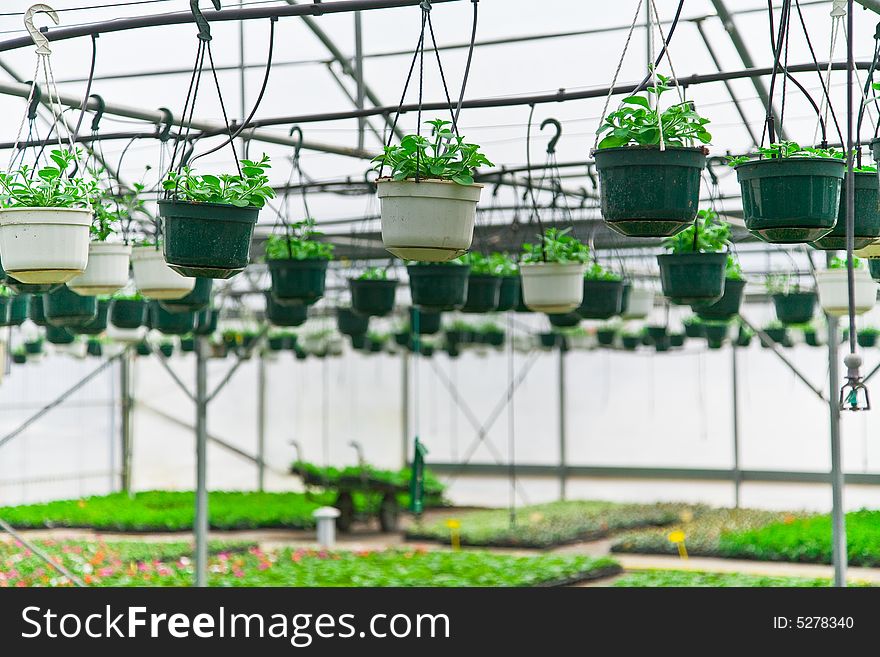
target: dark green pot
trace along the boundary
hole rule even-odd
[[[450,329],[445,331],[444,336],[445,343],[448,345],[457,346],[462,344],[465,342],[464,337],[464,332],[459,330],[454,329]]]
[[[641,343],[641,340],[639,336],[629,335],[624,335],[621,339],[621,343],[623,348],[628,351],[635,351]]]
[[[350,339],[352,348],[356,350],[362,350],[366,349],[367,343],[367,337],[365,333],[350,335]],[[270,348],[272,347],[270,339]]]
[[[149,356],[152,352],[150,345],[146,342],[139,342],[136,347],[136,351],[137,355],[142,356]]]
[[[505,333],[500,331],[487,331],[484,335],[484,343],[490,346],[499,347],[503,346],[505,339]]]
[[[71,344],[75,341],[76,337],[71,331],[64,327],[48,324],[45,328],[46,335],[46,339],[49,343],[57,345],[64,345]]]
[[[201,311],[195,315],[195,325],[193,331],[194,335],[205,336],[213,334],[217,328],[219,313],[216,309],[209,308]]]
[[[684,253],[682,254],[666,254],[657,256],[663,293],[672,303],[679,305],[690,305],[716,302],[724,295],[725,273],[727,258],[727,253]]]
[[[807,323],[811,321],[814,315],[817,302],[817,296],[815,292],[795,292],[788,294],[773,294],[772,296],[778,320],[786,325]]]
[[[174,351],[174,347],[173,343],[168,342],[160,344],[159,349],[160,353],[165,357],[168,358],[172,356]]]
[[[115,299],[112,303],[110,310],[109,320],[112,325],[118,328],[125,329],[136,329],[144,324],[147,312],[148,306],[146,301],[142,299]]]
[[[410,290],[413,304],[420,307],[437,310],[455,310],[461,308],[467,299],[468,281],[470,269],[470,265],[446,264],[421,264],[407,266],[410,282]]]
[[[616,331],[612,329],[601,329],[597,331],[596,335],[598,343],[603,346],[609,346],[613,345],[616,335]]]
[[[719,323],[713,322],[705,324],[705,334],[707,342],[711,348],[713,344],[722,345],[727,338],[729,333],[729,325],[725,323]]]
[[[429,358],[433,356],[435,349],[434,345],[428,345],[424,344],[420,346],[420,354],[425,357]]]
[[[12,356],[12,362],[15,364],[27,364],[27,357],[26,353],[13,353]]]
[[[326,275],[329,260],[323,259],[316,259],[298,260],[281,259],[267,261],[271,277],[271,292],[275,300],[282,305],[290,305],[313,304],[324,295]]]
[[[196,344],[195,338],[190,337],[188,338],[180,338],[180,348],[182,352],[189,353],[194,352]]]
[[[661,237],[674,235],[692,223],[698,210],[701,174],[706,165],[706,157],[702,148],[668,148],[663,152],[657,147],[622,147],[595,150],[595,162],[599,175],[601,211],[606,223],[614,230],[624,235],[639,237]]]
[[[266,302],[266,319],[272,324],[276,326],[293,327],[302,325],[308,317],[308,310],[309,306],[305,304],[291,305],[283,305],[277,302],[272,293],[268,292],[265,294]]]
[[[647,335],[652,343],[656,343],[668,337],[668,330],[666,326],[647,326],[645,329]]]
[[[87,343],[87,354],[95,357],[99,357],[103,355],[103,350],[101,342],[94,340],[89,340]]]
[[[724,292],[721,298],[714,303],[707,305],[695,305],[691,307],[699,318],[706,321],[728,321],[738,314],[741,304],[746,282],[740,279],[725,279]]]
[[[585,279],[583,283],[584,289],[583,301],[577,311],[581,318],[591,320],[606,320],[622,312],[624,285],[622,281],[600,280]]]
[[[668,352],[672,344],[668,335],[663,336],[658,338],[653,341],[653,344],[657,352]]]
[[[763,330],[771,340],[775,343],[786,347],[792,345],[788,336],[788,329],[783,327],[784,328],[767,328]],[[769,346],[762,340],[762,346],[767,347]]]
[[[705,337],[705,328],[703,322],[684,322],[683,324],[686,337],[691,338],[701,338]]]
[[[514,312],[521,313],[531,313],[535,311],[533,311],[525,305],[523,296],[522,283],[522,279],[520,278],[518,297],[517,303],[514,308]]]
[[[48,323],[54,326],[71,327],[77,328],[85,326],[96,319],[98,311],[97,297],[91,296],[81,296],[72,291],[65,285],[44,296],[44,312]]]
[[[737,347],[748,347],[752,340],[752,335],[744,330],[741,326],[737,334],[736,343],[735,341]]]
[[[880,234],[880,195],[878,195],[878,174],[874,172],[855,172],[854,249],[861,249],[872,243]],[[838,219],[832,231],[810,245],[821,250],[846,250],[846,178],[841,185]]]
[[[44,308],[44,296],[41,294],[33,294],[31,297],[28,312],[28,316],[31,321],[38,326],[46,326],[47,322],[45,317]]]
[[[870,273],[874,281],[880,282],[880,259],[873,259],[868,259],[868,265]]]
[[[516,276],[505,276],[501,278],[501,283],[499,293],[499,299],[497,309],[499,312],[503,312],[513,310],[517,307],[520,299],[520,295],[521,279],[517,274]]]
[[[843,160],[827,158],[791,158],[754,160],[735,167],[741,188],[745,227],[762,240],[773,243],[792,243],[815,242],[833,230],[838,215],[841,185],[844,177],[845,164]]]
[[[378,353],[382,351],[384,347],[384,342],[380,340],[376,340],[368,339],[368,351],[371,353]]]
[[[56,290],[60,287],[64,286],[64,284],[30,284],[22,283],[9,276],[6,278],[6,285],[17,294],[45,294]]]
[[[454,359],[458,358],[460,355],[460,350],[456,347],[448,345],[445,350],[449,358]]]
[[[29,341],[24,343],[24,348],[26,353],[32,355],[37,355],[43,352],[43,340],[35,340],[33,341]]]
[[[79,334],[90,335],[98,335],[107,329],[109,311],[111,304],[110,299],[100,299],[98,302],[98,309],[96,317],[89,323],[81,327],[76,328],[75,332]]]
[[[337,310],[337,328],[341,334],[350,336],[357,335],[365,335],[369,328],[369,317],[355,313],[352,309],[339,307]]]
[[[190,312],[181,313],[179,312],[170,312],[164,308],[156,301],[152,301],[150,305],[151,327],[166,335],[184,335],[192,332],[195,327],[195,314]]]
[[[542,333],[538,335],[539,341],[540,346],[546,349],[550,349],[556,346],[560,342],[559,338],[562,337],[555,333],[549,332],[551,333]]]
[[[242,208],[225,204],[197,203],[165,200],[158,203],[163,229],[163,252],[168,265],[183,276],[227,279],[241,272],[249,264],[249,248],[260,209],[253,207]]]
[[[558,328],[566,328],[578,326],[582,318],[577,312],[569,312],[571,313],[547,314],[548,319],[551,325]]]
[[[815,331],[808,331],[803,331],[804,339],[805,343],[809,346],[813,347],[817,347],[822,346]]]
[[[298,360],[306,360],[308,356],[308,355],[303,349],[299,348],[298,347],[295,351],[295,358]]]
[[[502,280],[501,277],[482,274],[469,274],[467,284],[467,293],[465,302],[460,312],[471,313],[483,313],[496,311],[498,307]]]
[[[876,346],[877,341],[878,337],[876,333],[869,333],[857,332],[857,342],[860,347],[867,348],[871,348]]]
[[[416,313],[418,313],[418,333],[421,335],[433,335],[439,332],[441,328],[442,314],[438,312],[432,312],[414,308],[409,308],[411,332],[416,327]]]
[[[349,284],[351,295],[352,310],[356,313],[366,316],[373,316],[382,317],[391,313],[394,307],[397,284],[397,280],[370,280],[350,279]]]
[[[13,295],[9,308],[8,324],[12,326],[21,326],[28,317],[28,312],[31,295],[28,293]]]
[[[394,334],[394,339],[395,343],[399,346],[404,347],[408,346],[410,342],[410,333],[405,331],[403,332],[399,332]]]
[[[159,302],[162,307],[168,311],[176,313],[191,312],[198,312],[208,307],[211,301],[211,294],[213,286],[213,278],[208,278],[200,277],[196,279],[195,285],[192,291],[180,299],[167,300],[163,300]]]
[[[640,338],[640,343],[644,346],[650,346],[654,344],[654,341],[645,329]]]
[[[685,343],[686,339],[686,335],[683,333],[669,333],[670,346],[676,348],[682,347]]]

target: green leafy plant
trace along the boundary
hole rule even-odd
[[[555,228],[550,228],[545,231],[544,236],[538,235],[540,242],[523,244],[523,263],[534,263],[545,262],[562,264],[579,263],[587,263],[589,256],[588,247],[575,237],[568,235],[570,228],[562,230]]]
[[[377,267],[373,267],[367,269],[357,277],[357,280],[362,280],[383,281],[388,280],[387,270],[385,268]]]
[[[847,258],[835,256],[829,262],[827,266],[828,269],[847,269]],[[853,266],[855,269],[859,269],[863,268],[863,263],[858,257],[853,257]]]
[[[585,270],[584,278],[588,280],[616,281],[620,281],[621,277],[617,274],[605,268],[596,261],[592,261]]]
[[[800,284],[798,279],[787,273],[776,273],[772,274],[768,274],[765,279],[765,287],[769,295],[782,294],[786,295],[796,293],[800,291]]]
[[[491,253],[489,257],[492,267],[498,276],[508,277],[517,275],[519,271],[518,266],[514,258],[507,253],[497,253]]]
[[[92,200],[97,194],[97,182],[91,179],[87,180],[80,177],[69,178],[65,173],[76,160],[76,154],[69,150],[52,150],[49,156],[55,166],[46,166],[35,171],[27,165],[22,165],[19,169],[9,172],[0,173],[0,184],[4,197],[2,201],[4,207],[43,207],[66,208],[87,208],[91,206]]]
[[[496,270],[490,257],[474,251],[465,254],[457,259],[462,264],[468,264],[471,268],[470,273],[473,275],[484,275],[495,276],[500,275]]]
[[[741,266],[736,257],[732,254],[728,254],[725,272],[725,278],[729,280],[743,280],[743,274]]]
[[[841,159],[845,158],[845,152],[832,148],[826,148],[804,147],[794,141],[783,141],[764,147],[758,147],[756,154],[732,157],[728,157],[728,166],[735,167],[758,157],[767,159],[804,158],[824,158]]]
[[[424,122],[431,127],[431,138],[419,135],[407,135],[402,138],[400,145],[390,145],[385,147],[382,154],[373,159],[374,169],[381,172],[384,166],[390,167],[392,180],[399,181],[417,178],[447,180],[463,185],[474,184],[473,171],[481,165],[494,166],[481,152],[478,145],[464,142],[464,138],[457,136],[450,128],[451,122],[438,119]]]
[[[203,174],[198,176],[190,167],[183,167],[180,172],[170,171],[162,184],[164,190],[170,192],[176,200],[197,203],[210,203],[230,205],[238,207],[263,207],[267,200],[276,196],[265,173],[270,167],[268,155],[264,154],[260,161],[241,160],[241,175],[226,174],[218,175]]]
[[[100,195],[95,197],[92,202],[93,218],[90,230],[93,240],[103,242],[121,226],[123,221],[129,218],[137,212],[143,212],[145,208],[145,201],[139,197],[146,187],[141,183],[134,183],[131,189],[120,194],[114,194],[108,189],[103,190]]]
[[[599,129],[598,135],[605,135],[598,144],[599,149],[620,147],[629,145],[648,146],[658,146],[661,142],[661,126],[664,145],[670,147],[683,147],[691,145],[695,142],[706,144],[711,141],[711,135],[705,128],[709,121],[698,114],[693,103],[689,101],[676,104],[659,113],[660,97],[671,88],[668,77],[657,74],[657,85],[647,87],[645,96],[637,95],[624,98],[616,111],[608,114]],[[655,99],[654,105],[657,109],[653,108],[650,99],[653,95]]]
[[[288,234],[284,235],[273,234],[268,237],[266,247],[266,256],[268,260],[276,260],[289,259],[296,260],[319,259],[331,260],[334,246],[330,243],[315,241],[313,238],[324,234],[314,229],[315,223],[313,219],[306,219],[290,225]]]
[[[145,299],[139,292],[132,293],[116,292],[112,297],[112,299],[117,300],[142,301]]]
[[[709,208],[698,212],[693,224],[686,229],[671,237],[664,239],[663,246],[672,254],[688,253],[718,253],[724,251],[728,246],[731,232],[730,225],[726,222],[719,219],[717,213]]]

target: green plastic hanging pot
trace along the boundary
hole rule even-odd
[[[146,300],[140,299],[124,299],[121,298],[113,300],[110,309],[109,320],[112,325],[118,328],[125,329],[136,329],[144,325],[148,308]]]
[[[652,343],[656,343],[668,337],[668,330],[666,326],[647,326],[645,329],[647,335],[650,339]]]
[[[804,339],[805,343],[809,346],[813,347],[817,347],[821,346],[818,336],[815,330],[803,330]]]
[[[356,314],[352,309],[340,307],[337,310],[337,328],[341,334],[350,336],[355,335],[365,335],[369,328],[369,317]]]
[[[605,346],[609,346],[613,345],[616,335],[616,331],[612,329],[599,329],[596,333],[597,340],[599,345]]]
[[[197,313],[195,317],[195,325],[193,331],[194,335],[203,336],[207,336],[213,334],[217,328],[219,313],[216,309],[208,308]]]
[[[654,344],[654,340],[645,329],[640,337],[640,343],[644,346],[650,346]]]
[[[499,347],[503,346],[505,339],[505,334],[503,331],[489,330],[484,333],[485,344],[495,347]]]
[[[628,351],[635,351],[641,343],[641,340],[639,336],[631,335],[625,335],[621,337],[621,343],[623,348]]]
[[[880,195],[878,195],[878,174],[874,172],[855,172],[854,249],[861,249],[873,243],[880,234]],[[838,219],[832,231],[810,245],[821,250],[846,250],[846,193],[847,185],[845,177],[841,187]]]
[[[58,326],[78,328],[85,326],[96,319],[98,311],[97,297],[91,296],[80,296],[65,286],[61,286],[44,297],[44,312],[48,323],[54,326]]]
[[[96,340],[89,340],[87,343],[87,352],[89,356],[99,357],[103,355],[103,350],[101,342]]]
[[[807,323],[811,321],[814,315],[817,302],[817,296],[815,292],[794,292],[787,294],[778,293],[772,295],[777,317],[779,321],[786,325]]]
[[[701,338],[705,337],[705,330],[703,322],[699,321],[686,321],[688,322],[683,322],[684,330],[686,337],[691,338]]]
[[[352,310],[360,315],[383,317],[391,313],[394,307],[397,284],[397,280],[377,280],[349,279],[349,285],[351,296]]]
[[[98,308],[96,316],[91,322],[81,327],[76,328],[75,332],[79,334],[90,335],[98,335],[106,330],[108,322],[108,316],[111,303],[110,299],[98,299]]]
[[[183,276],[227,279],[241,272],[249,264],[249,250],[254,228],[261,209],[254,207],[238,207],[234,205],[164,200],[158,202],[164,235],[163,248],[165,259],[169,266]]]
[[[294,327],[302,325],[308,317],[308,310],[309,306],[305,304],[291,305],[283,305],[277,302],[274,296],[270,291],[265,294],[266,304],[266,319],[272,324],[276,326],[289,327]]]
[[[12,326],[21,326],[28,317],[29,307],[31,295],[26,293],[13,296],[9,308],[9,314],[8,323]]]
[[[64,284],[29,284],[20,282],[10,276],[6,280],[6,286],[18,294],[45,294],[54,291]]]
[[[267,338],[267,345],[270,351],[279,352],[285,350],[286,346],[286,340],[285,336],[281,335],[272,335]]]
[[[569,313],[563,313],[557,314],[553,313],[547,314],[547,316],[551,325],[558,328],[568,328],[578,326],[581,320],[581,316],[576,312],[571,312]]]
[[[710,348],[717,349],[723,345],[729,334],[729,326],[727,323],[715,322],[707,322],[704,326],[706,339]]]
[[[481,313],[492,312],[498,309],[502,279],[497,276],[482,274],[469,274],[467,282],[467,294],[465,302],[460,311],[466,313]]]
[[[190,353],[195,351],[195,338],[192,337],[180,338],[180,347],[181,351],[186,353]]]
[[[871,276],[875,281],[880,282],[880,259],[873,258],[868,260],[868,265]]]
[[[192,332],[195,327],[195,314],[191,312],[182,313],[178,312],[170,312],[161,306],[158,301],[152,301],[150,304],[151,327],[166,335],[183,335]]]
[[[450,359],[457,359],[460,355],[460,351],[456,346],[447,345],[445,350],[447,354]]]
[[[271,291],[274,298],[280,305],[290,305],[313,304],[324,295],[326,275],[329,261],[325,259],[307,259],[303,260],[285,259],[275,259],[267,261],[271,277]]]
[[[213,287],[213,279],[201,277],[196,279],[194,288],[190,293],[181,298],[177,299],[161,300],[160,305],[169,312],[198,312],[208,307],[211,301],[211,294]]]
[[[365,350],[367,346],[368,339],[365,333],[350,335],[350,340],[352,349],[357,350]],[[270,349],[271,347],[271,340],[270,342]]]
[[[636,147],[598,149],[594,153],[596,167],[599,174],[601,211],[605,222],[614,230],[626,236],[643,237],[661,237],[674,235],[692,223],[698,210],[701,174],[706,165],[706,151],[702,148],[668,148],[662,151],[657,147]]]
[[[142,356],[148,356],[153,352],[148,342],[141,342],[136,345],[136,351],[137,355]]]
[[[878,336],[876,332],[871,332],[859,331],[857,334],[857,342],[860,347],[867,348],[871,348],[875,346],[877,342]]]
[[[676,348],[682,347],[686,340],[686,335],[683,333],[669,333],[670,346]]]
[[[764,329],[764,333],[775,343],[785,347],[791,346],[791,342],[788,336],[788,329],[784,327],[780,327],[778,328],[768,328]],[[762,340],[762,346],[769,348],[769,345]]]
[[[708,305],[696,304],[691,307],[699,318],[706,321],[727,321],[736,316],[739,312],[746,283],[744,280],[727,278],[724,285],[724,292],[721,298],[717,301]]]
[[[505,276],[501,277],[501,281],[497,311],[502,312],[513,310],[516,308],[520,300],[520,278],[518,274],[514,276]]]
[[[33,294],[31,297],[28,312],[28,316],[31,321],[38,326],[44,326],[47,324],[44,311],[44,296],[41,294]]]
[[[30,355],[37,355],[43,353],[43,341],[38,339],[38,340],[29,341],[24,343],[24,348],[26,353]]]
[[[624,285],[622,281],[584,279],[584,293],[582,303],[576,312],[584,319],[593,320],[606,320],[621,313],[623,308],[623,301]]]
[[[46,339],[49,343],[57,345],[64,345],[71,344],[75,341],[76,337],[73,333],[66,328],[61,326],[55,326],[51,324],[47,324],[45,328],[46,335]]]
[[[740,326],[735,343],[737,347],[748,347],[752,340],[752,334],[746,331],[744,327]]]
[[[814,242],[831,232],[837,220],[840,201],[840,191],[845,172],[845,162],[841,159],[792,157],[756,160],[739,165],[736,170],[741,189],[745,224],[747,229],[762,240],[773,243],[793,243]]]
[[[372,339],[368,339],[368,351],[371,353],[378,353],[382,351],[384,347],[384,342],[381,340]]]
[[[424,308],[438,310],[453,310],[461,308],[465,303],[467,295],[470,266],[457,264],[419,264],[407,266],[410,282],[410,289],[413,305]]]
[[[440,312],[433,312],[411,307],[409,310],[411,331],[415,329],[416,321],[418,321],[418,331],[420,335],[433,335],[438,333],[441,329],[442,315]],[[418,312],[418,320],[415,319]]]
[[[654,346],[656,352],[666,352],[670,350],[671,344],[670,339],[668,335],[665,335],[653,341]]]
[[[12,353],[12,362],[15,364],[27,364],[27,353]]]
[[[727,253],[682,253],[680,254],[666,254],[657,256],[663,293],[672,303],[679,305],[690,305],[700,303],[714,303],[724,295],[725,273],[727,258]]]
[[[0,296],[0,326],[9,326],[10,311],[13,297],[11,296]]]
[[[159,349],[160,353],[165,357],[168,358],[172,356],[174,351],[174,347],[173,343],[167,342],[160,344]]]
[[[562,337],[557,334],[552,332],[547,333],[542,333],[538,335],[539,341],[540,346],[546,349],[551,349],[556,346],[560,342],[559,338]]]

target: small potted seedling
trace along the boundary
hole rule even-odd
[[[128,294],[118,293],[112,299],[109,321],[114,326],[121,329],[136,329],[142,326],[146,322],[147,303],[143,296],[137,293]]]
[[[46,321],[44,309],[44,294],[31,294],[28,310],[28,317],[36,326],[45,326],[47,322]]]
[[[265,315],[267,320],[274,326],[293,327],[302,325],[308,319],[308,314],[309,306],[305,304],[293,305],[283,305],[277,302],[271,292],[268,291],[264,293],[266,306],[265,307]]]
[[[471,267],[460,259],[441,262],[412,262],[407,265],[411,298],[413,305],[433,311],[448,311],[462,308],[467,300],[469,275]]]
[[[829,264],[827,269],[816,272],[816,279],[819,301],[822,308],[828,315],[839,316],[847,315],[849,311],[849,295],[847,261],[843,258],[834,258]],[[878,285],[871,277],[867,270],[859,259],[854,258],[854,286],[852,298],[856,314],[863,314],[873,309],[876,302]]]
[[[595,260],[585,268],[583,283],[583,301],[576,311],[582,319],[597,320],[606,320],[620,314],[623,310],[623,295],[624,285],[620,276],[606,269]]]
[[[878,335],[880,335],[880,330],[873,327],[866,327],[861,329],[857,333],[857,341],[858,345],[864,348],[871,348],[876,346]]]
[[[768,324],[763,330],[766,335],[772,342],[784,347],[789,347],[793,345],[788,334],[788,327],[780,321],[776,320]],[[761,342],[762,347],[768,348],[771,346],[762,339]]]
[[[537,312],[554,313],[566,313],[574,310],[580,306],[583,300],[583,279],[589,254],[587,247],[576,238],[567,234],[571,229],[560,230],[550,227],[540,237],[539,243],[528,243],[523,245],[523,254],[520,270],[524,303],[530,309]]]
[[[699,318],[708,321],[729,321],[738,314],[741,304],[746,283],[743,277],[741,266],[733,254],[728,254],[726,264],[724,290],[722,297],[714,303],[708,305],[696,304],[691,307]]]
[[[275,301],[282,305],[311,305],[324,295],[327,266],[333,255],[333,245],[314,239],[323,235],[315,229],[315,221],[309,218],[285,227],[285,234],[274,234],[269,236],[266,245],[266,258],[271,277],[271,292]]]
[[[387,269],[378,267],[374,267],[366,270],[356,278],[349,279],[349,286],[351,294],[352,310],[360,315],[383,317],[391,313],[394,307],[397,284],[396,280],[388,278]]]
[[[766,279],[766,288],[774,303],[777,319],[784,325],[804,324],[811,321],[815,312],[817,300],[816,292],[801,290],[797,279],[787,274],[769,274]]]
[[[156,300],[150,302],[149,306],[150,320],[150,327],[166,335],[183,335],[192,332],[195,327],[195,314],[191,312],[170,312],[160,305]]]
[[[497,311],[499,303],[502,279],[501,274],[492,258],[477,252],[470,252],[460,258],[461,262],[470,266],[467,284],[467,294],[465,302],[460,310],[465,313],[483,313]]]
[[[107,331],[109,311],[111,304],[111,299],[108,297],[99,297],[97,300],[97,313],[94,319],[86,324],[75,328],[74,330],[77,334],[88,335],[99,335]]]
[[[349,336],[360,335],[365,336],[369,328],[369,317],[355,313],[351,308],[345,307],[339,307],[336,309],[337,317],[337,328],[341,334]]]
[[[77,294],[64,285],[44,296],[44,311],[47,322],[51,325],[57,327],[80,328],[85,326],[97,318],[98,310],[98,305],[96,296],[82,296]]]
[[[665,240],[666,254],[657,256],[663,293],[672,303],[680,305],[708,305],[716,302],[723,297],[727,259],[727,249],[730,233],[729,224],[719,220],[715,212],[708,209],[699,213],[694,223],[685,230]]]
[[[409,135],[403,137],[400,144],[386,146],[383,153],[374,159],[378,171],[382,174],[385,166],[390,169],[389,177],[381,177],[375,182],[381,205],[381,226],[383,242],[388,251],[404,260],[435,262],[451,260],[465,253],[472,243],[476,211],[482,186],[473,182],[473,171],[481,165],[494,166],[481,152],[479,145],[467,143],[451,129],[452,123],[437,119],[425,123],[431,127],[431,136]]]

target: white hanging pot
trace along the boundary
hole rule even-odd
[[[149,329],[144,326],[139,327],[135,329],[125,329],[119,328],[111,323],[107,324],[106,334],[108,338],[116,342],[134,344],[142,342],[146,337]]]
[[[381,178],[377,183],[377,191],[381,204],[381,225],[383,242],[386,250],[405,260],[440,262],[451,260],[465,253],[472,243],[477,203],[480,198],[482,184],[460,185],[452,181],[424,180],[417,182],[413,180],[397,181]]]
[[[78,294],[88,296],[109,295],[123,288],[128,283],[130,258],[132,246],[124,244],[92,241],[89,245],[88,263],[84,272],[67,282],[67,286]]]
[[[583,300],[583,278],[586,265],[579,263],[567,263],[539,262],[539,263],[523,263],[520,268],[522,283],[523,300],[526,306],[535,312],[554,313],[565,313],[573,310],[580,306]]]
[[[92,219],[92,210],[77,208],[47,208],[16,207],[0,209],[0,258],[7,273],[22,283],[39,284],[64,283],[84,272],[88,261],[89,245],[89,232]]]
[[[626,307],[622,314],[623,319],[629,320],[646,318],[653,309],[654,299],[654,291],[649,289],[633,287],[630,290]]]
[[[144,297],[151,299],[179,299],[191,292],[195,285],[196,279],[182,276],[170,268],[165,261],[162,250],[157,249],[153,246],[141,246],[132,248],[131,261],[134,281],[137,288]]]
[[[824,311],[830,315],[837,316],[843,316],[848,314],[848,302],[849,298],[847,268],[816,271],[816,278],[819,300]],[[863,314],[871,310],[876,302],[878,286],[871,277],[868,271],[863,269],[855,269],[854,293],[853,297],[856,314]]]

